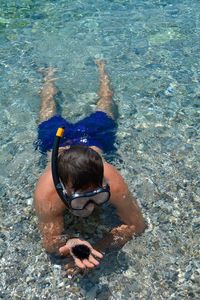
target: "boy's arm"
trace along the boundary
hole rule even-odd
[[[133,235],[138,235],[145,231],[146,226],[145,222],[137,205],[136,202],[133,202],[133,205],[128,203],[129,201],[127,198],[127,203],[124,203],[123,208],[120,209],[120,207],[114,204],[113,205],[117,208],[117,212],[120,218],[123,222],[124,224],[118,227],[114,228],[108,233],[100,240],[96,243],[95,248],[100,251],[105,251],[106,249],[113,248],[120,248],[124,246],[128,241],[132,239]]]
[[[136,201],[128,189],[127,185],[118,171],[111,165],[105,162],[104,167],[104,173],[105,177],[109,183],[111,190],[111,194],[110,203],[117,208],[117,213],[124,224],[116,228],[114,228],[101,240],[95,245],[96,248],[102,251],[110,247],[121,247],[135,235],[141,234],[146,229],[145,221],[142,215],[139,207]]]
[[[56,192],[50,193],[49,194],[48,187],[49,182],[45,182],[45,177],[39,179],[34,195],[34,205],[37,216],[42,237],[42,242],[43,246],[47,252],[54,253],[59,253],[58,250],[66,241],[64,241],[61,239],[64,227],[64,216],[65,206],[59,198]],[[46,186],[46,191],[45,189]]]
[[[66,241],[66,236],[64,240],[62,238],[62,234],[64,226],[63,223],[63,216],[51,216],[47,221],[46,216],[44,220],[40,215],[38,215],[39,225],[40,230],[42,235],[42,244],[45,249],[48,253],[52,253],[59,254],[59,248],[64,245],[65,245]]]

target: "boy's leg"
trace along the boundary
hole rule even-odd
[[[97,60],[96,63],[97,64],[100,75],[100,83],[99,96],[100,98],[97,103],[96,108],[97,111],[102,111],[104,112],[113,119],[116,119],[118,110],[117,111],[117,106],[112,97],[113,95],[113,93],[110,88],[110,81],[108,76],[105,70],[105,61],[103,60]]]
[[[54,83],[55,81],[54,74],[56,70],[53,68],[49,68],[45,69],[41,68],[43,69],[39,69],[39,71],[44,77],[44,83],[42,87],[42,89],[40,93],[41,99],[41,105],[39,115],[39,121],[40,123],[48,119],[54,115],[56,110],[56,105],[53,97],[57,94],[57,91]]]

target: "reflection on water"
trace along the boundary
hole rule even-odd
[[[199,221],[197,213],[200,198],[199,175],[199,147],[200,47],[199,41],[200,17],[200,5],[198,0],[155,1],[157,0],[135,1],[68,1],[64,0],[50,1],[36,1],[28,0],[8,1],[2,0],[0,6],[0,33],[1,71],[0,108],[2,112],[0,131],[1,140],[0,157],[1,166],[0,171],[1,218],[2,222],[0,238],[1,276],[2,288],[1,299],[76,299],[85,297],[89,299],[158,299],[188,299],[197,298],[198,276],[198,237]],[[144,214],[150,226],[143,236],[132,240],[119,252],[109,252],[98,270],[90,273],[83,279],[78,278],[70,282],[68,278],[63,278],[63,271],[59,265],[51,265],[40,244],[40,239],[32,206],[32,195],[37,178],[42,171],[40,161],[40,154],[34,151],[33,144],[37,134],[37,119],[40,102],[38,94],[41,87],[41,78],[37,71],[39,67],[49,65],[57,67],[57,86],[62,93],[61,104],[63,115],[73,121],[92,111],[97,98],[98,76],[94,60],[100,57],[105,58],[120,113],[117,138],[118,156],[112,158],[112,162],[119,168],[141,205]]]

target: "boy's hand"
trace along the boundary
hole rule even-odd
[[[80,268],[80,269],[91,268],[91,269],[99,265],[99,263],[96,259],[95,257],[102,259],[103,257],[103,255],[99,252],[97,251],[87,242],[78,238],[72,238],[67,241],[66,245],[61,247],[59,250],[59,251],[61,255],[65,255],[70,254],[73,258],[76,266]],[[89,257],[82,260],[74,255],[73,250],[74,246],[84,245],[88,247],[90,251]]]
[[[130,237],[130,239],[133,235],[135,231],[135,227],[136,226],[132,225],[131,226],[125,225],[124,224],[120,226],[111,230],[111,233],[114,235],[121,237]]]
[[[132,238],[135,232],[135,226],[133,225],[130,226],[126,225],[121,225],[121,226],[114,228],[108,233],[100,240],[96,243],[95,248],[100,250],[101,251],[106,251],[106,250],[114,247],[115,248],[124,247],[122,246]]]

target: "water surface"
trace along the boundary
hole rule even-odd
[[[0,123],[1,149],[0,147],[1,213],[0,255],[1,259],[1,299],[105,299],[198,299],[198,291],[199,259],[198,261],[199,219],[197,212],[200,200],[199,170],[200,162],[199,126],[200,73],[200,4],[198,0],[147,0],[143,1],[135,0],[68,1],[64,0],[23,0],[9,1],[1,0],[0,9],[0,66],[1,70],[0,85],[0,109],[2,113]],[[149,224],[148,230],[140,237],[128,242],[120,252],[109,252],[99,269],[90,273],[83,279],[77,278],[72,281],[63,277],[63,271],[59,265],[52,264],[42,248],[36,220],[32,207],[32,194],[37,180],[42,171],[40,154],[34,150],[33,143],[37,135],[37,120],[40,104],[39,93],[43,80],[36,70],[40,67],[53,66],[57,68],[57,85],[62,94],[60,101],[63,115],[73,121],[77,120],[93,111],[99,83],[97,70],[94,61],[98,58],[104,58],[107,62],[107,70],[111,78],[115,101],[118,103],[120,116],[118,122],[119,127],[117,135],[118,156],[109,158],[121,171],[138,201]]]

